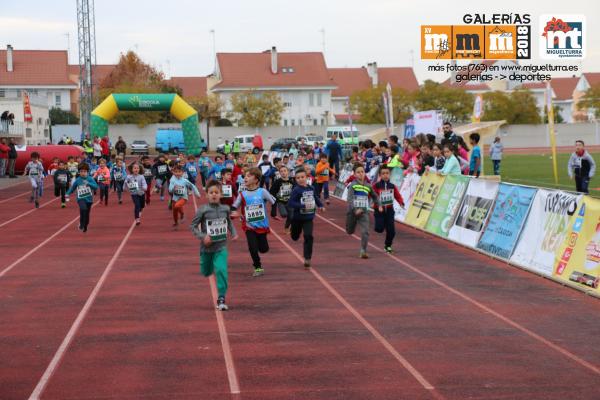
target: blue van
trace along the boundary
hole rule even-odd
[[[183,134],[182,130],[178,128],[161,128],[157,129],[155,139],[155,146],[156,150],[162,153],[171,153],[186,152]],[[201,147],[206,150],[206,143],[200,135]]]

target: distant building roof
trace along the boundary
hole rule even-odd
[[[210,90],[241,88],[279,87],[336,87],[328,73],[323,54],[319,52],[307,52],[293,53],[277,52],[277,74],[272,74],[271,69],[271,51],[260,53],[217,53],[217,60],[221,81]]]
[[[117,65],[109,64],[99,64],[92,67],[92,79],[94,85],[99,85],[114,69]],[[79,83],[79,77],[80,65],[69,65],[68,68],[70,77],[75,83]]]
[[[11,86],[73,86],[74,84],[69,78],[68,67],[67,50],[13,50],[13,72],[7,72],[7,50],[0,50],[0,85]]]
[[[596,72],[592,73],[583,73],[584,76],[590,86],[593,86],[600,85],[600,74],[599,72]]]
[[[569,100],[573,99],[573,93],[576,87],[580,77],[566,77],[564,78],[552,78],[551,82],[551,86],[555,94],[555,100]]]
[[[329,68],[328,70],[331,77],[337,86],[337,89],[333,90],[332,95],[334,97],[344,97],[349,96],[356,92],[372,87],[372,82],[367,72],[366,68]]]
[[[392,88],[401,88],[410,91],[414,91],[418,89],[419,85],[412,67],[377,67],[379,84],[387,85],[387,82],[391,84]]]
[[[183,97],[192,98],[196,98],[205,97],[207,94],[207,77],[172,77],[166,82],[171,85],[179,87],[182,91]]]

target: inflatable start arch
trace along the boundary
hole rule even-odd
[[[187,154],[199,154],[201,150],[206,147],[199,130],[198,117],[197,111],[188,104],[178,95],[174,93],[162,94],[112,94],[94,109],[91,115],[91,125],[90,130],[91,137],[102,137],[107,135],[109,122],[119,111],[168,111],[181,122],[186,150]]]

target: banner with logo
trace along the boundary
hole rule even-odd
[[[353,172],[351,163],[346,163],[340,171],[340,175],[336,182],[335,188],[333,188],[333,195],[337,197],[342,198],[345,200],[347,196],[345,181],[351,176]],[[343,197],[345,193],[346,197]]]
[[[533,188],[501,183],[492,213],[488,224],[477,246],[478,248],[498,257],[509,259],[515,247],[537,189]]]
[[[570,218],[565,239],[556,254],[556,264],[553,276],[558,279],[576,286],[599,293],[600,273],[600,200],[585,195],[579,210]]]
[[[531,206],[528,218],[522,231],[518,243],[510,260],[516,264],[537,273],[547,276],[552,276],[555,260],[555,255],[565,239],[570,218],[577,210],[583,199],[582,195],[556,190],[538,189]]]
[[[24,112],[24,122],[33,122],[33,119],[31,107],[29,95],[27,91],[23,91],[22,93]]]
[[[421,177],[416,173],[410,173],[405,176],[399,189],[399,191],[405,203],[403,207],[398,204],[398,206],[395,210],[395,219],[402,222],[405,220],[408,210],[412,202],[416,189]]]
[[[412,203],[406,215],[405,222],[419,228],[424,228],[429,218],[444,181],[445,177],[432,173],[425,173],[421,178],[417,186]]]
[[[447,237],[450,229],[453,224],[455,216],[461,203],[464,194],[467,188],[470,178],[462,175],[448,175],[445,179],[441,188],[440,193],[437,197],[435,204],[427,222],[425,229],[432,233],[443,237]]]
[[[484,229],[498,191],[499,184],[495,181],[491,181],[483,179],[471,179],[464,196],[455,221],[449,232],[449,238],[467,246],[474,247],[476,246]]]

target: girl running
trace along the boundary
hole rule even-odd
[[[152,181],[154,177],[152,170],[152,166],[150,158],[147,156],[143,156],[141,159],[142,165],[144,169],[143,174],[146,181],[147,187],[145,194],[145,203],[146,205],[150,204],[151,199],[152,185]]]
[[[108,204],[108,199],[110,184],[110,176],[111,174],[109,169],[106,165],[106,160],[102,158],[99,160],[98,169],[93,173],[93,178],[97,181],[100,193],[100,202],[104,201],[105,206],[109,205]]]
[[[80,219],[79,230],[86,233],[89,225],[91,211],[93,200],[93,191],[97,189],[98,187],[97,183],[89,175],[89,167],[85,162],[79,165],[79,175],[67,192],[67,196],[76,191],[77,200],[80,210]]]
[[[122,195],[124,188],[124,184],[127,174],[126,168],[122,159],[117,157],[115,165],[111,168],[111,182],[113,182],[116,190],[119,204],[122,204]]]
[[[137,227],[141,222],[140,218],[145,205],[145,192],[147,188],[146,180],[143,175],[144,170],[142,166],[136,162],[135,162],[128,167],[129,173],[125,181],[125,188],[130,192],[134,206],[134,216]]]
[[[188,190],[192,190],[196,197],[200,198],[200,194],[197,188],[188,180],[183,177],[183,170],[179,165],[175,165],[172,170],[173,175],[171,178],[169,186],[169,192],[172,197],[173,207],[172,205],[173,221],[174,219],[173,227],[176,229],[180,221],[183,221],[184,217],[184,213],[183,209],[188,199]]]

